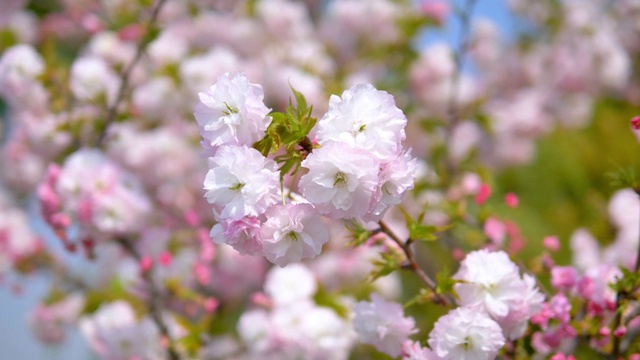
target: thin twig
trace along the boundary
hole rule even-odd
[[[446,296],[436,293],[437,286],[436,282],[427,275],[421,268],[417,262],[411,246],[412,241],[410,239],[404,242],[388,227],[384,221],[379,220],[380,231],[384,233],[402,249],[407,258],[408,264],[407,268],[414,272],[428,288],[432,290],[436,296],[435,300],[436,302],[448,306],[456,302],[450,299]]]
[[[148,303],[150,315],[153,321],[159,330],[161,337],[167,340],[167,344],[166,349],[169,359],[174,360],[179,360],[180,357],[173,344],[173,340],[171,336],[168,328],[162,316],[162,308],[160,292],[152,276],[152,270],[142,271],[141,276],[148,286],[149,290],[149,294]],[[121,238],[117,238],[116,241],[122,246],[124,250],[138,262],[142,259],[141,255],[131,242],[127,239]]]
[[[114,122],[118,112],[118,108],[124,99],[129,83],[130,78],[133,70],[142,57],[149,42],[148,36],[153,27],[166,0],[158,0],[153,9],[150,17],[145,27],[145,32],[138,44],[134,57],[121,74],[121,79],[115,100],[108,107],[104,125],[97,139],[97,146],[100,147],[105,139],[107,132],[109,126]]]

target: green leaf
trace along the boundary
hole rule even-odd
[[[351,241],[347,244],[350,246],[358,246],[364,244],[372,235],[370,231],[365,228],[360,222],[354,219],[345,221],[345,227],[350,233]]]
[[[437,240],[437,236],[434,233],[438,232],[440,229],[434,226],[425,225],[421,223],[424,217],[424,213],[420,214],[417,221],[413,219],[409,213],[404,209],[401,206],[400,209],[404,216],[409,231],[409,235],[410,239],[418,241],[432,241]]]
[[[293,93],[296,100],[297,110],[299,115],[307,112],[307,102],[303,94],[299,92],[290,84],[289,85]]]
[[[436,292],[438,294],[454,294],[454,285],[458,282],[452,278],[449,269],[445,267],[445,268],[436,274],[436,283],[437,281]]]
[[[413,305],[418,304],[425,304],[433,302],[434,296],[433,292],[430,291],[425,288],[421,288],[418,294],[404,304],[403,308],[407,308]]]
[[[617,188],[624,188],[628,187],[633,189],[636,193],[640,194],[640,182],[636,171],[634,167],[624,167],[618,166],[618,169],[615,171],[607,173],[606,176],[610,181],[610,186]]]
[[[626,268],[622,267],[620,269],[623,275],[618,281],[610,285],[611,288],[618,293],[622,293],[630,296],[637,291],[640,287],[640,273],[630,271]]]
[[[371,262],[374,268],[367,277],[367,281],[372,282],[381,277],[384,277],[401,268],[401,264],[404,259],[399,253],[390,250],[386,252],[381,253],[381,259],[375,259]]]

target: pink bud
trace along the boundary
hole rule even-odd
[[[139,267],[141,272],[143,272],[143,273],[148,271],[152,268],[153,264],[153,259],[149,256],[146,255],[142,256],[139,262]]]
[[[637,116],[631,119],[631,126],[633,134],[635,135],[639,142],[640,142],[640,116]]]
[[[599,335],[604,337],[608,337],[611,333],[610,329],[607,327],[603,327],[598,331]]]
[[[84,238],[81,242],[82,245],[86,255],[88,259],[94,259],[95,257],[95,250],[94,252],[95,245],[95,241],[91,238],[87,237],[89,238]]]
[[[45,182],[53,187],[56,184],[62,170],[61,169],[57,164],[53,163],[48,166],[47,171],[45,177]]]
[[[204,305],[205,311],[209,313],[213,313],[217,308],[219,305],[219,301],[212,297],[210,297],[205,300]]]
[[[198,225],[200,221],[199,217],[196,211],[192,209],[185,211],[184,218],[186,223],[190,226],[194,227]]]
[[[79,221],[85,224],[90,224],[93,219],[93,201],[89,198],[84,198],[79,201],[78,206],[78,211],[77,215]]]
[[[551,283],[553,287],[559,290],[569,290],[576,285],[577,281],[578,274],[576,269],[570,266],[557,266],[552,268],[551,273]]]
[[[251,295],[251,300],[254,304],[265,307],[265,308],[269,308],[273,305],[271,300],[265,293],[261,292],[256,292]]]
[[[510,192],[505,195],[505,202],[509,207],[514,208],[518,206],[519,202],[519,198],[514,193]]]
[[[560,243],[557,236],[548,236],[543,239],[543,246],[547,249],[554,252],[559,250],[560,248]]]
[[[636,353],[635,354],[631,354],[629,357],[629,360],[640,360],[640,354]]]
[[[627,330],[628,329],[624,326],[619,326],[614,332],[614,336],[619,338],[624,336],[626,334]]]
[[[204,285],[202,286],[207,285],[209,284],[211,279],[211,275],[208,267],[205,265],[201,263],[197,263],[193,265],[193,269],[194,275],[199,284]]]
[[[165,267],[170,265],[172,261],[172,256],[170,252],[168,251],[164,251],[159,255],[158,259],[159,263],[163,266],[165,266]]]
[[[452,252],[453,258],[457,261],[462,261],[465,257],[465,253],[459,248],[454,248]]]
[[[144,30],[143,26],[139,24],[133,24],[123,27],[118,33],[119,39],[127,41],[135,41],[142,37]]]
[[[38,199],[40,203],[42,215],[46,219],[56,212],[60,211],[61,207],[61,202],[58,196],[51,185],[47,183],[42,183],[37,187],[37,191]]]
[[[557,353],[551,357],[550,360],[567,360],[566,356],[562,353]]]
[[[215,248],[209,236],[209,231],[204,228],[199,228],[197,232],[198,238],[200,242],[200,259],[205,262],[209,262],[213,260],[215,256]]]
[[[506,234],[506,228],[503,222],[493,217],[489,217],[486,221],[484,225],[484,233],[493,243],[497,245],[501,245],[504,241]]]
[[[62,213],[56,213],[51,216],[49,220],[50,221],[50,225],[56,229],[65,229],[70,226],[71,222],[71,221],[70,217],[66,214]]]
[[[473,173],[465,174],[461,182],[461,187],[463,192],[467,195],[472,195],[477,193],[480,189],[482,184],[480,178],[477,174]]]
[[[491,194],[491,189],[489,185],[487,184],[482,184],[475,198],[476,204],[480,205],[484,204],[488,199]]]
[[[87,31],[91,33],[96,33],[102,31],[104,27],[99,17],[94,14],[86,14],[81,20],[81,24],[83,28]]]

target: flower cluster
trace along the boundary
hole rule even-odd
[[[64,241],[68,241],[66,232],[73,223],[79,226],[79,238],[89,251],[95,241],[100,241],[106,238],[139,232],[143,229],[150,207],[150,203],[138,179],[126,172],[97,149],[84,148],[69,156],[62,168],[52,165],[48,170],[46,180],[38,187],[38,193],[44,218]],[[67,243],[67,247],[73,247],[73,243]]]
[[[280,183],[284,176],[272,159],[267,158],[250,146],[264,136],[271,119],[265,106],[261,87],[248,81],[245,75],[239,74],[232,79],[225,73],[208,91],[202,92],[194,113],[200,127],[204,148],[210,153],[209,170],[204,182],[205,197],[212,206],[217,223],[210,232],[214,242],[229,244],[242,254],[263,255],[272,262],[281,266],[318,255],[328,240],[327,228],[320,215],[333,219],[360,218],[366,220],[379,220],[391,206],[399,204],[406,192],[413,188],[417,163],[402,146],[406,117],[396,106],[391,95],[368,84],[357,85],[343,93],[342,97],[332,96],[327,114],[319,121],[315,141],[320,144],[301,163],[302,168],[309,170],[300,178],[298,185],[302,194],[299,198],[290,197],[291,202],[286,204]],[[281,196],[284,204],[276,204]]]
[[[401,142],[406,138],[404,130],[407,120],[401,110],[396,107],[393,97],[384,91],[379,91],[369,84],[357,85],[343,93],[342,97],[332,96],[329,105],[329,111],[318,122],[317,139],[322,147],[308,156],[301,165],[309,170],[300,180],[300,188],[303,195],[324,215],[332,219],[362,218],[367,221],[375,221],[381,219],[390,206],[399,204],[406,191],[412,189],[415,178],[416,162],[403,148]]]
[[[243,342],[249,349],[251,357],[257,359],[347,359],[353,343],[353,335],[348,322],[341,318],[333,309],[316,305],[312,298],[317,290],[317,284],[312,272],[301,264],[291,264],[283,268],[274,268],[267,274],[263,304],[271,306],[267,309],[258,308],[244,312],[238,323],[238,331]]]

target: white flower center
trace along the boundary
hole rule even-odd
[[[295,242],[298,240],[299,236],[297,232],[291,231],[286,235],[290,241]]]
[[[229,116],[229,115],[238,113],[239,111],[238,109],[232,106],[225,102],[224,103],[226,110],[223,110],[222,112],[225,116]]]
[[[229,190],[233,191],[237,191],[241,190],[244,186],[246,184],[241,183],[237,183],[237,184],[231,187],[229,187]]]
[[[343,188],[346,186],[347,180],[347,175],[340,171],[336,173],[333,185],[334,187]]]

